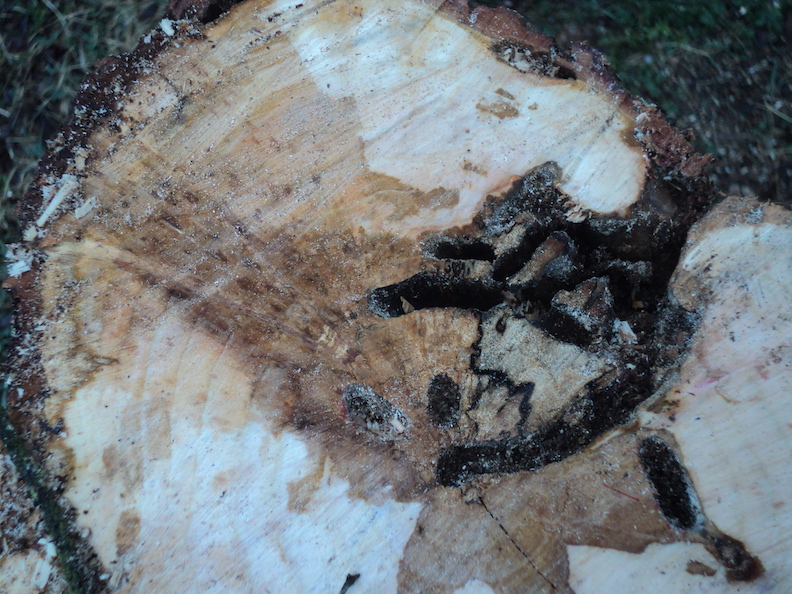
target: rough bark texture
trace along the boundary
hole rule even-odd
[[[0,532],[2,536],[0,562],[0,582],[3,592],[20,593],[33,591],[42,592],[61,592],[65,590],[66,585],[56,559],[56,547],[48,536],[40,510],[36,509],[25,482],[20,476],[5,448],[0,447]]]
[[[701,171],[707,161],[649,105],[624,93],[599,53],[583,45],[563,51],[508,10],[468,9],[464,2],[338,1],[320,3],[244,2],[215,22],[210,4],[174,2],[171,11],[197,20],[164,21],[130,56],[108,59],[83,87],[72,126],[57,139],[21,209],[25,242],[15,247],[10,282],[18,304],[8,412],[39,470],[33,489],[48,513],[66,578],[85,591],[222,591],[411,592],[784,591],[790,584],[790,416],[787,408],[790,322],[784,290],[790,276],[790,213],[777,207],[715,198]]]

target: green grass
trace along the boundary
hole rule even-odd
[[[70,118],[72,101],[81,80],[102,57],[131,50],[140,36],[154,27],[163,14],[167,0],[138,1],[134,0],[117,0],[113,2],[98,0],[31,0],[26,2],[4,3],[0,11],[0,139],[0,195],[7,200],[20,198],[29,183],[38,161],[45,151],[46,143]]]

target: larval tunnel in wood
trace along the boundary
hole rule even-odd
[[[13,246],[9,280],[16,307],[7,407],[17,461],[30,451],[28,480],[56,547],[10,551],[0,563],[0,581],[23,586],[41,562],[79,591],[189,592],[778,592],[792,590],[790,309],[792,217],[782,206],[717,195],[702,171],[707,162],[655,107],[624,92],[602,55],[583,44],[564,50],[509,11],[434,0],[292,1],[247,0],[216,19],[207,2],[174,3],[174,14],[127,56],[105,60],[79,91],[73,123],[53,143],[19,212],[24,240]]]

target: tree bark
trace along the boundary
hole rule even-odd
[[[213,23],[167,19],[128,56],[108,59],[83,85],[72,125],[54,142],[20,211],[25,240],[14,249],[9,282],[17,303],[7,413],[38,471],[31,487],[46,514],[66,580],[83,591],[203,591],[420,592],[783,591],[792,589],[790,486],[789,340],[790,214],[780,207],[716,195],[701,172],[706,162],[653,106],[626,94],[599,53],[582,44],[565,51],[506,9],[470,9],[461,2],[375,0],[291,3],[247,0]]]

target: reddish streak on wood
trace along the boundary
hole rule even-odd
[[[603,482],[602,485],[607,488],[619,494],[629,498],[637,502],[640,502],[640,499],[625,493],[615,488],[610,486]]]

